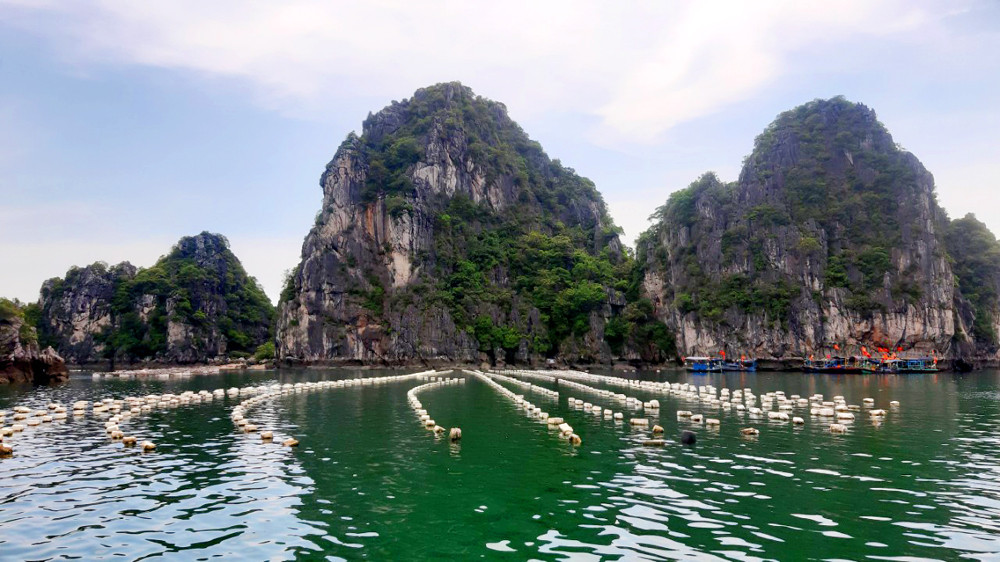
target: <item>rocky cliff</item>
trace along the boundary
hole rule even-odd
[[[64,278],[51,279],[45,282],[41,290],[40,306],[43,311],[40,329],[42,342],[58,348],[61,354],[69,363],[78,364],[95,362],[101,358],[105,347],[103,337],[106,330],[114,329],[116,320],[112,304],[118,289],[135,278],[138,270],[127,261],[111,267],[103,263],[96,263],[82,268],[74,267],[69,270]]]
[[[949,226],[945,238],[957,284],[956,299],[957,312],[954,356],[965,359],[968,363],[1000,361],[1000,286],[1000,244],[993,233],[973,215],[970,214],[960,219],[953,220]]]
[[[149,361],[168,363],[200,362],[253,352],[258,346],[270,340],[274,314],[272,306],[254,279],[249,277],[223,237],[216,234],[203,233],[183,238],[150,269],[138,269],[126,262],[110,268],[102,263],[69,270],[65,278],[49,280],[43,284],[40,301],[41,315],[39,326],[43,341],[52,345],[74,363],[93,363],[105,360],[130,362]]]
[[[69,377],[64,361],[51,347],[41,350],[38,344],[37,332],[25,317],[25,309],[16,303],[5,299],[0,299],[0,384],[21,382],[41,384],[63,381]]]
[[[819,354],[836,344],[856,351],[861,345],[899,348],[920,353],[952,351],[962,299],[945,242],[950,222],[935,200],[933,177],[913,155],[899,148],[870,108],[836,98],[815,101],[782,114],[759,136],[736,182],[726,184],[710,173],[672,196],[655,214],[656,224],[640,237],[636,253],[642,269],[642,291],[653,301],[657,315],[674,329],[683,354],[705,353],[723,349],[767,357]]]
[[[478,96],[461,84],[449,83],[418,90],[411,99],[395,103],[364,120],[362,135],[349,134],[322,175],[323,205],[303,245],[301,263],[289,276],[279,307],[277,338],[279,358],[309,362],[399,363],[425,361],[527,361],[557,358],[573,361],[607,361],[628,343],[647,354],[657,354],[660,333],[646,325],[653,321],[639,311],[605,331],[609,321],[621,317],[626,305],[623,293],[631,263],[602,199],[591,182],[553,160],[510,119],[503,105]]]

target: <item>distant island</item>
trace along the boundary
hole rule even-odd
[[[74,364],[184,364],[241,359],[282,364],[367,365],[450,364],[666,364],[683,356],[724,352],[768,359],[800,358],[871,347],[983,366],[1000,362],[1000,242],[973,214],[951,221],[937,203],[933,178],[916,157],[900,148],[870,108],[838,97],[810,102],[782,114],[757,138],[737,180],[726,184],[710,172],[673,194],[654,213],[655,224],[639,237],[636,250],[624,247],[597,186],[546,154],[508,115],[503,104],[483,98],[457,82],[431,86],[366,118],[360,136],[350,132],[322,174],[323,204],[304,242],[301,261],[288,277],[275,309],[220,235],[205,233],[183,239],[151,269],[93,264],[43,284],[38,304],[6,303],[7,317],[19,319],[18,333]]]

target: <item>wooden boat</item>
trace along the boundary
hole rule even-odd
[[[756,359],[741,359],[736,361],[722,361],[721,368],[722,371],[749,372],[755,372],[757,369],[757,363]]]
[[[938,372],[937,360],[934,358],[923,357],[925,358],[905,359],[899,360],[898,368],[897,372],[902,373],[931,373]]]
[[[888,374],[893,374],[901,372],[900,370],[904,361],[899,359],[886,359],[881,362],[880,368],[878,371],[879,373]]]
[[[907,373],[932,373],[939,372],[935,358],[926,358],[905,359],[895,358],[881,359],[867,358],[863,361],[862,366],[864,372],[869,373],[890,374]]]
[[[710,357],[688,357],[684,360],[686,369],[691,372],[699,373],[718,372],[722,372],[722,363],[721,359]]]
[[[882,365],[882,361],[875,358],[867,357],[862,360],[861,364],[861,368],[863,372],[868,373],[876,373],[881,372]]]
[[[856,357],[830,357],[820,360],[815,360],[811,358],[805,361],[802,368],[804,372],[822,373],[839,374],[859,374],[863,372],[863,361]]]

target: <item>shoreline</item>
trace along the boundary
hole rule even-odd
[[[75,365],[68,370],[72,373],[90,372],[93,378],[159,378],[215,375],[227,372],[260,371],[280,371],[292,369],[317,370],[326,369],[387,370],[405,370],[417,368],[485,368],[489,369],[526,368],[541,370],[558,370],[565,369],[585,371],[600,370],[624,373],[635,373],[641,371],[654,371],[658,373],[664,370],[683,369],[682,365],[674,363],[647,365],[634,365],[626,363],[604,364],[572,364],[558,365],[551,369],[537,365],[481,365],[459,362],[425,362],[390,365],[366,364],[334,361],[330,362],[298,363],[265,363],[253,364],[238,362],[218,364],[147,365],[143,367],[108,371],[86,365]],[[802,369],[802,358],[785,359],[759,359],[757,372],[805,373]],[[955,364],[959,361],[949,359],[940,361],[939,373],[1000,368],[996,361],[978,361],[972,364],[965,363],[965,368]]]

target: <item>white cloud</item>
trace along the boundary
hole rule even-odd
[[[935,19],[925,10],[901,0],[876,3],[854,0],[831,4],[791,1],[733,2],[611,3],[592,1],[535,2],[531,0],[486,3],[445,0],[433,4],[391,0],[335,3],[307,0],[285,2],[176,0],[171,2],[134,2],[126,0],[95,0],[55,4],[0,0],[3,20],[49,38],[69,62],[139,65],[193,71],[209,77],[242,80],[261,104],[288,113],[315,113],[336,97],[403,95],[424,84],[459,78],[485,95],[506,101],[519,116],[548,111],[594,114],[601,120],[596,138],[610,134],[625,142],[648,142],[678,123],[708,114],[753,95],[788,72],[788,56],[808,43],[856,40],[857,35],[920,31]]]
[[[955,12],[954,3],[847,0],[835,3],[772,1],[611,3],[594,0],[539,2],[532,0],[485,3],[450,0],[428,3],[381,0],[371,2],[191,0],[165,2],[0,0],[0,29],[13,27],[42,38],[72,71],[85,75],[102,66],[167,68],[207,83],[240,84],[258,105],[286,114],[319,119],[342,101],[364,98],[372,109],[430,83],[459,79],[483,95],[505,102],[518,120],[563,113],[571,118],[549,122],[596,123],[588,139],[630,154],[641,153],[674,172],[659,175],[654,186],[634,184],[628,171],[593,170],[606,177],[599,185],[629,242],[647,226],[646,216],[674,189],[697,177],[679,139],[652,147],[628,146],[633,143],[656,143],[674,126],[728,109],[779,84],[798,80],[803,71],[823,67],[847,73],[867,62],[851,57],[873,45],[935,46],[918,52],[942,57],[937,66],[955,67],[955,61],[977,61],[967,53],[988,53],[971,34],[960,34],[940,22]],[[7,177],[0,177],[0,190],[9,189],[8,203],[0,211],[0,263],[7,265],[0,294],[34,299],[40,278],[63,274],[70,265],[127,259],[139,265],[151,265],[177,238],[134,239],[144,215],[126,216],[105,205],[56,202],[32,209],[14,206],[20,189]],[[973,208],[1000,233],[989,188],[997,174],[991,153],[975,160],[930,165],[942,185],[941,198],[955,216]],[[282,272],[297,262],[302,237],[262,237],[230,237],[234,251],[274,300],[280,291]],[[0,109],[0,172],[28,145],[45,144],[44,131],[26,139],[16,106],[5,101]],[[13,246],[9,241],[22,240],[32,225],[47,224],[36,239]],[[739,156],[710,163],[706,169],[734,165]],[[921,75],[925,59],[904,69]],[[92,221],[92,217],[117,216],[115,221]]]

